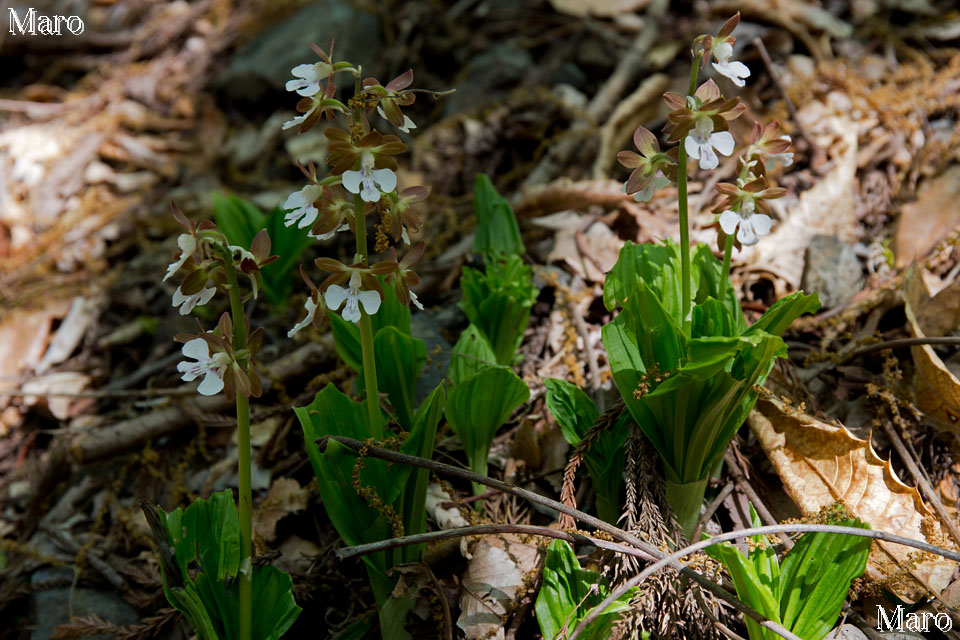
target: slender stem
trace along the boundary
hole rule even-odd
[[[950,560],[960,561],[960,553],[934,546],[927,543],[882,531],[835,525],[809,524],[785,524],[751,528],[725,533],[690,545],[668,556],[662,558],[611,592],[604,601],[592,609],[570,636],[570,640],[575,640],[581,630],[619,598],[632,588],[661,569],[674,563],[684,557],[711,546],[727,541],[761,535],[800,532],[818,532],[850,535],[897,543],[939,555]],[[775,630],[779,634],[786,638],[797,638],[793,634],[787,635]],[[768,624],[760,624],[772,629]]]
[[[680,140],[678,151],[678,170],[677,174],[679,223],[680,231],[681,273],[682,321],[684,329],[688,331],[690,323],[689,317],[692,300],[690,281],[691,277],[689,235],[687,176],[687,157],[684,138]],[[701,55],[696,55],[692,67],[688,95],[693,95],[696,89],[697,77]]]
[[[361,306],[361,317],[358,323],[360,333],[368,418],[372,435],[376,438],[381,438],[383,434],[380,416],[378,383],[374,347],[374,339],[371,318]],[[356,240],[356,251],[362,261],[366,261],[368,256],[367,249],[364,203],[360,195],[356,193],[354,200]]]
[[[239,640],[251,640],[252,636],[252,515],[251,460],[249,402],[247,396],[236,392],[239,492],[238,509],[240,536],[240,569],[238,577],[239,587]],[[230,252],[224,251],[224,260],[231,306],[231,314],[234,327],[234,351],[246,350],[247,329],[245,316],[232,256]],[[238,365],[243,369],[246,365],[246,359],[238,359]]]
[[[720,303],[724,302],[726,293],[728,286],[731,266],[731,262],[733,246],[733,236],[729,236],[721,230],[720,232],[724,237],[724,253],[720,286],[719,297]]]
[[[483,484],[568,515],[592,527],[609,533],[613,538],[634,546],[642,552],[636,556],[652,561],[667,556],[660,549],[636,536],[597,518],[541,495],[501,481],[476,474],[460,468],[378,447],[370,447],[365,449],[368,456],[389,461],[402,463],[431,470],[437,473]],[[765,627],[790,640],[798,640],[795,636],[778,623],[767,618],[708,578],[675,560],[670,565],[706,590]],[[354,450],[365,447],[363,442],[342,436],[325,436],[317,440],[319,451],[324,451],[329,440],[334,440]]]

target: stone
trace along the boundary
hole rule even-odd
[[[95,614],[107,621],[119,626],[137,624],[140,618],[136,611],[116,593],[102,590],[82,587],[73,588],[71,597],[71,584],[73,580],[73,571],[68,568],[42,568],[34,572],[31,578],[31,585],[34,590],[33,601],[31,609],[34,625],[30,636],[31,640],[48,640],[52,635],[54,626],[69,623],[71,608],[75,617]],[[110,640],[110,635],[87,636],[93,640]]]
[[[802,289],[807,293],[817,293],[824,309],[835,307],[847,302],[863,288],[862,267],[856,255],[854,247],[832,235],[815,235],[806,249],[804,269],[801,282]]]
[[[473,58],[468,62],[462,76],[462,80],[456,84],[456,92],[447,98],[446,115],[451,115],[498,99],[517,86],[526,74],[533,66],[533,58],[524,48],[512,43],[506,42],[496,44]]]
[[[268,29],[257,38],[239,50],[233,57],[228,68],[218,81],[218,86],[230,99],[255,101],[271,90],[283,90],[287,81],[293,78],[291,69],[300,64],[318,61],[317,56],[308,48],[308,43],[314,43],[324,50],[328,50],[331,40],[335,40],[334,61],[346,60],[363,66],[364,77],[377,74],[381,68],[379,57],[381,50],[379,17],[363,11],[347,0],[322,0],[308,5],[293,15]],[[295,104],[298,97],[293,93],[290,104]],[[337,84],[348,80],[345,76]],[[380,78],[384,83],[390,78]]]
[[[424,341],[428,355],[428,359],[415,384],[414,403],[418,407],[441,382],[448,377],[452,345],[441,335],[438,320],[425,312],[414,312],[411,317],[411,334],[415,337]]]

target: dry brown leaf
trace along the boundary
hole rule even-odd
[[[939,426],[954,431],[960,431],[960,381],[929,344],[911,347],[916,369],[916,391],[918,408],[934,421]],[[955,281],[932,297],[923,279],[921,269],[914,267],[908,271],[905,280],[905,311],[912,334],[917,338],[951,335],[960,325],[960,280]]]
[[[650,0],[550,0],[550,3],[556,11],[577,17],[586,17],[590,16],[606,18],[642,10],[649,4]]]
[[[901,269],[915,260],[922,259],[953,229],[960,223],[960,165],[954,165],[939,175],[922,183],[918,190],[916,200],[903,205],[897,228],[895,239],[896,266]]]
[[[35,368],[42,357],[47,345],[53,320],[62,317],[68,308],[64,301],[54,301],[37,310],[30,311],[19,309],[6,316],[0,327],[0,395],[4,387],[11,388],[18,386],[17,380],[26,370]]]
[[[95,404],[93,398],[82,398],[54,395],[46,395],[61,393],[74,394],[87,389],[91,381],[90,376],[85,373],[70,371],[52,373],[30,379],[22,385],[22,391],[36,394],[23,397],[23,403],[27,406],[38,406],[47,409],[56,419],[67,420],[82,413]]]
[[[887,461],[879,459],[867,440],[859,439],[842,426],[832,426],[788,407],[778,400],[762,397],[748,418],[748,424],[782,480],[786,490],[805,516],[813,517],[823,508],[841,501],[851,514],[868,523],[872,528],[935,544],[940,544],[940,524],[923,502],[917,489],[900,482]],[[874,540],[866,574],[875,581],[897,574],[901,577],[888,585],[900,598],[913,602],[929,594],[938,595],[950,582],[957,563],[939,557],[912,562],[916,555],[912,548]]]
[[[595,221],[591,224],[586,216],[568,210],[535,219],[533,224],[555,231],[555,239],[553,248],[547,257],[547,262],[564,262],[578,277],[597,282],[603,282],[605,273],[613,268],[624,242],[611,229],[601,222]]]
[[[274,540],[276,536],[276,527],[279,521],[289,514],[306,508],[310,494],[308,490],[302,488],[295,479],[287,477],[279,477],[274,480],[264,501],[260,504],[255,512],[254,526],[257,533],[266,543]]]
[[[519,537],[510,533],[497,536],[483,536],[475,544],[463,580],[463,590],[460,600],[461,614],[456,625],[463,630],[468,640],[503,640],[505,636],[504,625],[521,588],[530,585],[532,577],[539,568],[540,552],[536,545],[521,542]]]
[[[65,361],[79,345],[85,335],[98,321],[105,301],[102,297],[79,296],[74,298],[67,314],[53,338],[41,361],[36,366],[37,373],[44,373],[52,367]]]

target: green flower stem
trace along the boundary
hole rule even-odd
[[[378,383],[374,350],[374,339],[371,318],[361,306],[361,318],[358,324],[360,332],[362,356],[369,423],[373,437],[383,438],[382,427],[380,417]],[[367,261],[367,248],[364,209],[364,202],[358,193],[354,198],[356,241],[356,250],[362,261]]]
[[[729,276],[730,274],[733,245],[733,236],[729,236],[722,231],[719,232],[723,235],[725,243],[719,294],[719,299],[721,303],[725,300],[726,291],[728,287]]]
[[[681,286],[682,310],[682,321],[684,330],[688,332],[690,325],[690,312],[692,300],[690,283],[691,277],[689,235],[687,179],[687,156],[683,138],[679,144],[677,161],[678,167],[677,177],[680,236],[681,268],[682,275]],[[688,95],[693,95],[696,89],[698,72],[701,55],[695,57],[692,67]]]
[[[251,458],[249,404],[248,397],[236,392],[239,490],[238,510],[240,534],[240,569],[238,577],[239,592],[239,640],[252,640],[252,502],[251,479]],[[232,255],[228,250],[223,253],[231,306],[231,314],[234,327],[234,351],[247,350],[246,337],[245,316]],[[238,359],[238,365],[242,368],[246,367],[246,359]]]

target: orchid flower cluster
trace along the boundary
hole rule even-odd
[[[789,136],[783,134],[779,123],[754,124],[750,142],[739,159],[736,181],[715,185],[722,198],[714,210],[723,257],[722,265],[706,245],[696,246],[691,256],[687,179],[687,160],[697,160],[701,171],[719,168],[720,156],[732,156],[737,143],[729,125],[747,109],[738,97],[725,97],[713,79],[698,84],[698,73],[712,60],[714,70],[741,88],[751,73],[746,65],[732,58],[739,13],[725,22],[717,35],[700,35],[693,43],[690,81],[685,95],[668,91],[663,97],[670,110],[663,133],[673,147],[663,152],[654,133],[640,126],[632,137],[638,151],[620,151],[618,161],[632,171],[623,188],[638,201],[650,200],[655,189],[676,182],[680,243],[668,240],[661,245],[627,243],[604,283],[604,303],[609,312],[620,311],[603,329],[603,339],[615,382],[632,417],[657,449],[664,466],[667,498],[687,536],[693,534],[709,477],[756,400],[756,385],[762,384],[777,358],[787,355],[781,335],[795,318],[820,307],[816,296],[799,292],[783,298],[749,327],[729,279],[733,247],[755,244],[772,230],[769,200],[785,196],[785,189],[770,185],[767,172],[777,164],[792,165]],[[655,378],[655,384],[650,382],[650,371],[670,372]],[[596,478],[617,477],[597,468]],[[616,485],[609,485],[607,493],[616,496]]]
[[[359,324],[363,315],[377,314],[383,297],[382,283],[374,276],[387,277],[402,304],[423,307],[409,287],[419,283],[419,277],[410,267],[422,257],[425,247],[422,242],[412,248],[398,261],[394,244],[411,245],[410,233],[420,231],[421,221],[415,207],[429,196],[430,187],[416,186],[397,192],[396,156],[407,149],[396,135],[380,133],[371,126],[369,118],[374,112],[404,133],[417,126],[401,109],[414,103],[413,72],[409,70],[383,86],[376,78],[362,76],[361,68],[344,61],[334,62],[331,54],[311,44],[320,62],[296,66],[286,88],[303,97],[296,106],[301,115],[285,123],[284,129],[296,127],[301,134],[316,125],[322,116],[330,120],[339,114],[346,116],[345,128],[330,127],[324,131],[328,144],[330,170],[324,178],[319,177],[315,165],[301,168],[309,183],[284,201],[285,225],[309,228],[308,236],[322,240],[329,239],[341,231],[352,230],[356,235],[357,249],[353,263],[347,266],[331,258],[317,258],[316,266],[331,274],[318,288],[301,269],[302,275],[311,292],[305,304],[306,316],[288,332],[290,337],[309,325],[318,326],[323,309],[340,310],[344,319]],[[378,254],[390,250],[390,258],[370,265],[366,236],[366,216],[378,214],[374,249]],[[345,105],[337,96],[337,75],[353,76],[355,88],[354,96]]]
[[[257,234],[249,250],[228,244],[226,238],[210,220],[196,223],[188,219],[176,206],[172,205],[173,216],[186,231],[176,238],[179,250],[165,272],[164,282],[178,273],[184,273],[184,278],[172,297],[173,306],[178,307],[181,315],[189,314],[194,308],[208,304],[219,290],[226,292],[237,286],[235,282],[237,272],[247,276],[251,286],[250,298],[256,298],[262,286],[261,268],[276,261],[279,257],[270,255],[271,242],[266,230]],[[221,317],[216,331],[177,335],[176,340],[184,343],[182,354],[189,359],[178,364],[183,380],[189,382],[203,377],[197,391],[202,395],[215,395],[223,391],[231,402],[236,392],[248,397],[260,397],[262,387],[261,382],[250,361],[262,344],[263,328],[250,333],[245,320],[242,329],[246,338],[242,344],[234,344],[235,329],[229,314],[225,312]]]
[[[739,175],[736,184],[719,183],[715,188],[726,196],[715,211],[720,214],[717,221],[723,234],[736,237],[736,246],[757,244],[760,236],[769,234],[772,224],[767,200],[784,196],[785,189],[768,186],[766,172],[778,163],[788,167],[793,161],[790,136],[782,134],[780,123],[775,121],[765,126],[755,121],[750,144],[739,161]],[[719,167],[719,155],[731,156],[736,142],[727,124],[740,116],[747,107],[737,98],[724,98],[714,80],[708,80],[686,96],[672,92],[664,93],[664,100],[671,109],[664,132],[669,143],[681,142],[686,156],[698,160],[701,169],[710,170]],[[633,170],[623,188],[638,201],[649,201],[656,189],[678,180],[677,171],[678,147],[662,153],[655,135],[641,126],[634,132],[634,143],[640,152],[620,151],[618,159],[623,166]],[[694,41],[693,54],[703,68],[712,57],[712,68],[741,88],[751,73],[746,65],[731,58],[736,38],[731,34],[739,22],[739,12],[724,24],[717,35],[701,35]]]

